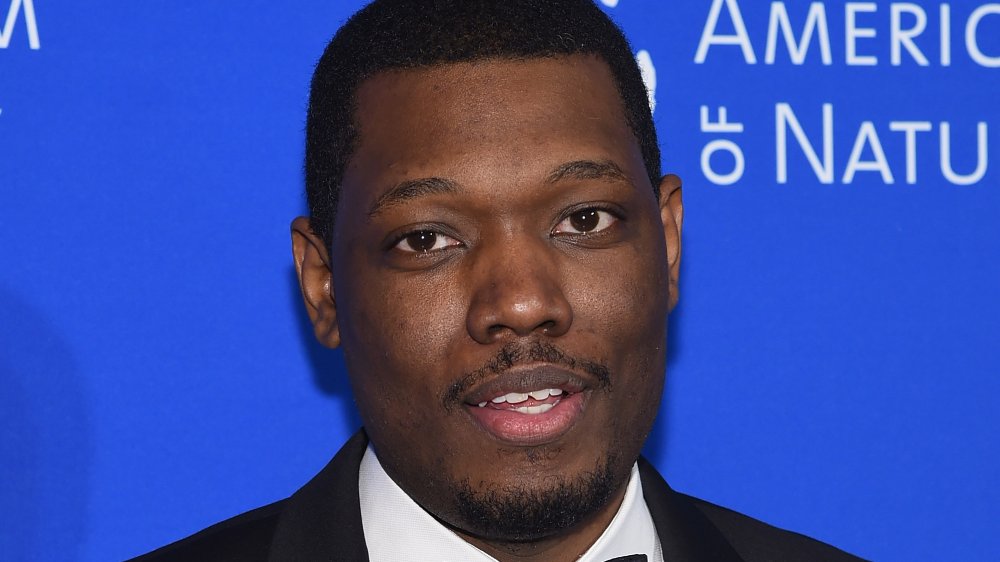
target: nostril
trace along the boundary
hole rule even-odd
[[[541,331],[544,334],[548,334],[552,329],[556,327],[556,321],[550,320],[542,323],[538,325],[537,329]]]

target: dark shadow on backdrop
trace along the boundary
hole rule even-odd
[[[7,560],[55,561],[79,559],[86,534],[89,475],[93,454],[92,434],[84,388],[69,344],[40,312],[0,285],[0,444],[0,508],[3,512],[0,525],[0,558]]]
[[[347,434],[351,434],[361,427],[361,421],[356,409],[341,350],[332,350],[320,344],[315,337],[312,324],[305,308],[295,268],[291,267],[289,271],[290,294],[303,350],[311,367],[313,381],[318,390],[325,395],[335,398],[342,403],[344,429]]]

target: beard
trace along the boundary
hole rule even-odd
[[[547,538],[574,527],[598,512],[606,505],[622,483],[621,476],[613,468],[621,465],[619,452],[610,452],[593,471],[586,472],[571,480],[564,476],[546,478],[544,488],[515,483],[491,486],[484,490],[474,490],[467,480],[450,484],[459,516],[463,523],[464,530],[485,540],[515,543],[531,542]]]

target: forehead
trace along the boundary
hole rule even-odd
[[[355,117],[360,139],[344,175],[345,193],[364,185],[364,191],[377,190],[379,184],[418,175],[465,175],[467,180],[487,183],[500,172],[507,177],[538,172],[533,165],[557,164],[560,159],[615,159],[624,169],[642,161],[637,141],[627,125],[622,101],[607,64],[594,56],[574,55],[522,60],[500,59],[385,72],[366,80],[358,89]]]
[[[362,82],[357,91],[356,121],[363,126],[404,118],[418,119],[422,116],[432,120],[443,111],[451,116],[483,116],[514,111],[527,113],[559,99],[571,99],[575,102],[589,101],[624,120],[624,111],[610,69],[604,61],[593,55],[565,55],[551,57],[520,59],[489,59],[381,72]],[[527,98],[535,102],[525,105],[511,106],[508,102],[524,102]],[[418,103],[421,111],[409,111]],[[427,105],[432,100],[443,102]],[[581,112],[589,107],[580,107]],[[401,111],[391,111],[395,107]]]

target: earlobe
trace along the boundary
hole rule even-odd
[[[679,177],[669,173],[662,178],[659,187],[659,199],[660,215],[666,243],[669,272],[669,306],[671,310],[676,306],[679,296],[679,280],[681,249],[681,236],[683,220],[683,210],[681,182]]]
[[[313,232],[306,217],[298,217],[291,223],[291,232],[294,263],[306,309],[313,324],[316,338],[327,347],[334,348],[340,346],[340,338],[329,255],[324,241]]]

